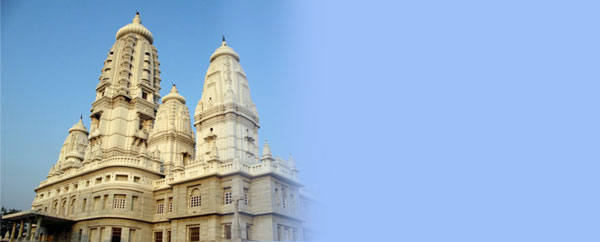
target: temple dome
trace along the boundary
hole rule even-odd
[[[174,84],[169,94],[163,97],[162,102],[157,111],[155,123],[149,138],[154,139],[163,132],[174,132],[182,134],[193,139],[193,135],[191,127],[191,120],[188,108],[185,104],[185,98],[178,93],[177,89]]]
[[[73,132],[74,131],[80,131],[86,133],[84,134],[88,134],[88,132],[86,128],[83,124],[82,122],[82,118],[80,118],[79,122],[75,124],[72,128],[69,129],[69,133]]]
[[[231,47],[227,46],[227,44],[224,38],[223,37],[222,45],[218,48],[215,51],[211,56],[210,59],[211,62],[218,57],[224,55],[229,55],[233,57],[239,62],[240,59],[239,56]]]
[[[153,36],[151,32],[144,26],[141,23],[141,19],[138,11],[133,19],[131,23],[119,29],[116,35],[116,39],[118,39],[123,36],[129,33],[135,33],[141,35],[147,39],[152,45],[153,41]]]
[[[162,98],[162,103],[166,103],[168,100],[172,100],[172,99],[180,101],[183,104],[187,103],[186,102],[185,98],[181,95],[179,94],[177,89],[175,85],[173,85],[171,90],[169,94],[168,94]]]

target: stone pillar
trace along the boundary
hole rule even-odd
[[[27,221],[28,226],[27,229],[26,233],[25,240],[30,240],[31,238],[32,223],[32,219],[30,217]]]
[[[13,242],[15,238],[16,226],[16,221],[13,221],[13,224],[10,236],[10,240],[8,241]]]
[[[103,242],[112,240],[111,239],[112,231],[112,227],[102,227],[104,228],[101,236],[102,236],[100,241]]]
[[[41,226],[42,218],[41,216],[37,218],[36,228],[34,240],[38,241],[40,240]]]
[[[129,240],[130,228],[123,227],[122,229],[121,236],[121,242],[130,242]]]
[[[20,226],[19,231],[17,235],[17,240],[20,240],[22,237],[23,230],[24,224],[24,220],[20,220]]]

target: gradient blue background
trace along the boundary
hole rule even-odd
[[[2,206],[26,208],[34,197],[31,191],[55,161],[66,132],[80,114],[88,112],[101,66],[118,28],[129,22],[135,9],[141,10],[143,23],[154,33],[163,71],[163,88],[175,81],[192,109],[199,97],[209,57],[223,32],[240,54],[261,119],[260,139],[268,138],[276,154],[283,156],[294,151],[302,180],[319,200],[317,218],[313,221],[323,241],[599,241],[600,214],[599,209],[599,86],[600,44],[598,3],[591,1],[365,1],[360,3],[344,1],[206,1],[167,3],[126,2],[126,6],[114,10],[111,3],[45,2],[2,1]],[[56,90],[60,95],[47,95]]]

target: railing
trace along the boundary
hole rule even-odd
[[[140,168],[157,172],[161,172],[161,165],[160,161],[152,158],[148,159],[143,157],[123,156],[115,156],[97,161],[85,162],[81,167],[74,169],[70,169],[61,174],[52,176],[44,181],[40,182],[40,186],[58,181],[69,178],[76,175],[80,175],[81,173],[94,170],[105,167],[116,166],[120,165],[133,167]]]
[[[187,166],[185,171],[174,173],[174,176],[154,181],[154,189],[168,188],[170,183],[191,178],[217,174],[220,175],[225,175],[240,172],[246,173],[253,176],[262,174],[273,173],[294,181],[297,179],[295,171],[288,167],[286,162],[278,158],[272,161],[268,160],[257,164],[249,164],[236,162],[220,163],[203,163],[199,165]]]

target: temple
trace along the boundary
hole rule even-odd
[[[292,158],[285,160],[274,157],[266,140],[260,153],[258,143],[259,115],[251,97],[248,79],[240,63],[240,57],[224,40],[209,58],[210,64],[206,73],[201,98],[196,105],[192,119],[184,98],[175,85],[169,87],[170,92],[161,99],[161,71],[152,33],[142,23],[138,12],[132,22],[118,30],[115,41],[103,64],[90,114],[90,128],[86,128],[80,118],[69,130],[56,162],[51,165],[47,178],[39,184],[30,210],[8,215],[2,218],[14,221],[9,236],[9,241],[120,241],[137,242],[156,241],[247,241],[304,240],[309,238],[309,230],[305,228],[305,211],[312,200],[303,191],[297,177],[298,171]]]

